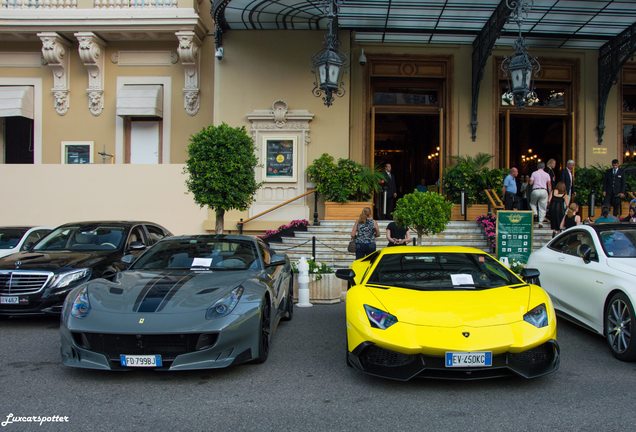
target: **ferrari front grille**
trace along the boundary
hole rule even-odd
[[[53,277],[53,273],[49,272],[41,272],[14,270],[8,271],[3,269],[0,273],[0,294],[7,295],[25,295],[37,293],[46,285],[49,279]]]
[[[121,354],[135,355],[140,354],[160,354],[164,360],[169,361],[180,355],[211,347],[216,341],[218,334],[214,333],[161,334],[148,335],[92,333],[73,333],[74,340],[77,345],[88,350],[103,353],[110,359],[118,361]]]

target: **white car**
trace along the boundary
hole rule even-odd
[[[557,314],[605,337],[611,351],[616,358],[625,361],[636,361],[636,341],[632,336],[634,328],[634,306],[636,299],[636,224],[613,224],[581,225],[573,227],[560,234],[543,247],[531,254],[527,267],[539,269],[541,286],[551,295]]]
[[[0,227],[0,258],[22,251],[26,250],[50,232],[52,228],[44,227]]]

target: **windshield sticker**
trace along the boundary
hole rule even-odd
[[[195,257],[192,262],[191,266],[192,268],[197,267],[205,267],[209,268],[212,264],[212,258],[203,258]]]
[[[474,285],[474,281],[472,275],[468,274],[452,274],[450,275],[453,286],[470,285]]]

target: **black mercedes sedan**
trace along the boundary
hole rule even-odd
[[[138,254],[164,237],[172,235],[168,230],[155,223],[135,221],[94,221],[65,224],[55,229],[28,251],[20,252],[0,259],[0,316],[59,314],[66,296],[77,285],[92,279],[102,277],[112,277],[119,271],[124,269]]]

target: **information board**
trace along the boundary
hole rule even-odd
[[[533,227],[533,211],[504,211],[502,210],[497,212],[496,233],[496,244],[497,258],[506,257],[510,263],[514,260],[524,263],[527,263],[529,256],[532,251]]]
[[[295,152],[296,148],[294,139],[267,138],[265,141],[264,151],[265,161],[265,181],[295,181],[296,177],[295,168]]]

